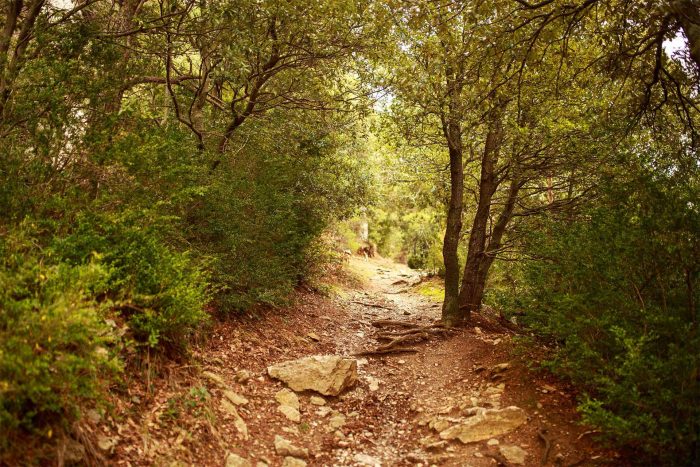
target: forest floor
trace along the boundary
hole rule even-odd
[[[306,465],[275,449],[275,436],[281,436],[292,444],[291,452],[311,466],[383,465],[388,466],[479,466],[512,465],[523,460],[525,465],[626,465],[617,453],[595,444],[592,432],[578,423],[574,390],[544,372],[529,370],[525,363],[538,355],[518,350],[514,332],[482,317],[480,326],[430,336],[428,340],[411,346],[416,353],[358,357],[358,383],[338,397],[312,398],[310,393],[299,393],[299,422],[292,421],[282,412],[276,395],[286,386],[266,375],[268,365],[306,356],[324,354],[348,356],[378,347],[376,321],[398,320],[426,326],[440,317],[440,300],[425,282],[413,287],[421,278],[415,271],[387,260],[352,257],[346,266],[358,279],[335,282],[326,295],[309,291],[299,292],[292,307],[261,312],[258,316],[216,324],[212,338],[195,352],[193,362],[150,364],[159,376],[151,378],[150,388],[125,380],[125,393],[115,400],[111,416],[94,416],[92,430],[103,457],[109,465],[285,466]],[[436,431],[474,414],[472,406],[493,409],[515,406],[523,410],[527,419],[513,430],[491,439],[464,444],[458,440],[442,441]]]

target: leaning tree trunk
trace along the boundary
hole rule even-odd
[[[503,127],[501,119],[500,109],[496,108],[491,112],[488,131],[483,154],[479,187],[479,198],[476,212],[470,233],[467,256],[459,298],[459,315],[462,320],[469,320],[471,311],[476,311],[480,308],[489,264],[486,253],[487,232],[489,223],[492,199],[499,183],[496,172],[503,135]]]

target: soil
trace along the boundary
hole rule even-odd
[[[271,364],[315,354],[350,355],[377,348],[375,320],[392,319],[427,325],[440,319],[440,304],[432,295],[417,293],[418,273],[386,259],[348,258],[348,267],[360,280],[334,283],[325,296],[315,291],[299,291],[292,306],[261,312],[257,315],[214,325],[213,337],[199,347],[185,364],[150,362],[150,388],[136,381],[125,381],[123,396],[115,398],[112,410],[88,426],[107,465],[224,466],[229,453],[272,466],[281,466],[284,459],[276,454],[273,440],[278,434],[311,452],[306,461],[311,466],[383,465],[388,466],[486,466],[509,465],[499,453],[499,446],[516,445],[528,453],[524,465],[627,465],[619,454],[597,444],[589,428],[581,425],[575,409],[576,391],[547,373],[528,369],[528,362],[538,358],[538,351],[519,351],[516,331],[482,316],[477,325],[436,336],[412,346],[417,352],[358,358],[359,380],[355,387],[336,398],[326,397],[326,406],[345,415],[345,425],[332,429],[326,410],[310,403],[310,393],[300,393],[301,423],[290,422],[279,410],[275,395],[285,385],[268,377],[265,369]],[[426,422],[440,413],[448,417],[464,405],[478,400],[480,406],[520,407],[527,412],[527,423],[494,440],[465,444],[457,440],[442,443]],[[249,399],[237,409],[249,432],[248,440],[237,430],[235,420],[221,405],[224,386]],[[489,399],[484,392],[504,383],[503,396]],[[509,362],[508,370],[495,374],[493,366]],[[551,444],[545,458],[545,442]],[[250,373],[247,380],[240,370]],[[215,382],[217,374],[224,384]]]

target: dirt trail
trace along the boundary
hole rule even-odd
[[[98,425],[103,446],[109,441],[107,463],[114,465],[225,465],[280,466],[286,460],[275,451],[275,435],[284,437],[296,447],[308,449],[307,464],[317,466],[381,465],[386,466],[476,466],[511,465],[524,455],[524,465],[624,465],[616,454],[595,446],[585,428],[578,425],[571,390],[560,383],[528,371],[513,351],[512,335],[477,328],[451,332],[414,345],[417,353],[359,358],[359,384],[339,397],[325,397],[325,406],[314,405],[308,392],[299,394],[299,422],[291,421],[280,409],[275,396],[285,385],[266,376],[266,366],[300,357],[319,354],[351,355],[378,347],[376,320],[401,320],[425,325],[439,319],[440,305],[435,299],[416,293],[410,286],[420,277],[407,267],[387,261],[352,257],[349,267],[366,280],[362,286],[336,288],[329,299],[314,293],[301,293],[293,307],[264,313],[261,317],[217,325],[212,339],[194,355],[200,366],[171,364],[159,368],[160,373],[169,377],[157,379],[150,393],[134,387],[116,403],[115,414]],[[442,441],[438,432],[474,417],[478,411],[503,409],[512,406],[522,409],[523,419],[519,426],[491,439],[464,444],[458,440]],[[244,398],[231,405],[232,391]],[[287,459],[285,465],[304,465]]]

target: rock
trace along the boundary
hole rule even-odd
[[[241,395],[231,390],[227,390],[223,391],[224,396],[231,402],[236,405],[245,405],[249,403],[248,399]]]
[[[378,390],[379,388],[379,381],[376,377],[368,376],[367,379],[369,386],[370,391],[374,392]]]
[[[488,440],[487,443],[488,446],[492,446],[499,445],[500,443],[498,439],[492,438]]]
[[[436,451],[445,448],[447,445],[447,441],[443,440],[436,440],[429,437],[419,441],[425,450],[430,451]]]
[[[85,459],[85,453],[86,455],[85,447],[80,443],[72,439],[68,439],[66,442],[63,457],[65,464],[69,465],[74,464],[82,464]]]
[[[298,423],[301,421],[301,416],[299,410],[287,405],[279,405],[278,409],[286,418],[293,422]]]
[[[284,461],[283,462],[282,467],[306,467],[307,463],[303,460],[292,457],[285,457]]]
[[[362,465],[370,466],[375,467],[381,467],[381,461],[369,455],[361,453],[354,454],[353,460],[358,463]]]
[[[226,387],[226,384],[223,377],[215,373],[208,371],[204,371],[203,370],[202,375],[203,376],[219,386]]]
[[[269,464],[261,461],[259,461],[256,463],[256,467],[269,467]]]
[[[295,409],[299,410],[300,405],[298,396],[292,391],[286,388],[284,388],[275,394],[275,399],[282,405],[290,406]]]
[[[267,370],[269,375],[274,378],[282,381],[295,391],[313,390],[324,395],[337,396],[344,390],[355,384],[357,380],[357,364],[355,359],[331,355],[315,356],[293,360],[270,366]]]
[[[507,459],[510,463],[520,465],[524,465],[527,454],[528,453],[518,446],[510,445],[503,445],[499,447],[500,454]]]
[[[314,332],[308,332],[306,336],[310,339],[316,342],[322,341],[319,335]]]
[[[342,427],[346,422],[346,416],[339,412],[334,412],[330,418],[329,421],[329,427],[332,429],[336,429]]]
[[[332,410],[331,408],[327,406],[322,406],[324,407],[320,407],[317,411],[317,415],[322,418],[327,416]]]
[[[491,368],[491,372],[495,374],[496,373],[501,373],[509,369],[510,367],[510,363],[502,363],[496,365]]]
[[[322,397],[318,396],[311,396],[310,401],[311,404],[314,405],[319,406],[323,406],[326,404],[326,400]]]
[[[230,453],[226,459],[226,467],[252,467],[252,463],[248,460],[233,453]]]
[[[94,409],[91,409],[86,412],[86,416],[89,421],[94,424],[98,424],[102,418],[98,411]]]
[[[238,412],[236,408],[229,400],[223,399],[220,404],[221,410],[231,416],[234,420],[234,425],[238,432],[245,441],[249,438],[247,425]]]
[[[118,438],[114,437],[110,437],[102,435],[97,436],[97,444],[100,449],[107,452],[112,452],[118,443]]]
[[[309,454],[308,449],[298,447],[294,445],[288,440],[282,437],[283,436],[276,435],[274,439],[274,445],[276,453],[281,456],[288,456],[304,458],[308,458]]]
[[[438,432],[441,432],[449,428],[451,424],[449,420],[439,417],[437,417],[430,420],[428,424],[429,428],[430,428]]]
[[[238,416],[239,416],[238,412],[235,406],[229,401],[225,399],[222,399],[220,403],[220,407],[222,411],[229,415],[233,416],[234,418]]]
[[[245,384],[250,380],[251,376],[249,371],[244,369],[237,371],[235,378],[236,382],[240,383],[241,384]]]
[[[493,409],[481,411],[474,416],[448,428],[440,432],[440,437],[447,440],[458,439],[465,444],[468,443],[486,440],[506,433],[518,427],[527,421],[527,416],[523,410],[514,406],[503,409]]]

